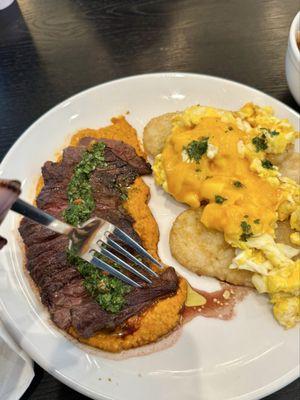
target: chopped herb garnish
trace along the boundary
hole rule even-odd
[[[262,131],[267,133],[272,137],[279,135],[279,132],[275,130],[271,130],[266,128],[260,128],[261,130]]]
[[[249,218],[249,215],[244,215],[244,218]]]
[[[273,165],[271,161],[267,159],[265,159],[261,161],[262,167],[266,169],[273,169],[274,166]]]
[[[231,132],[233,129],[233,127],[229,126],[228,128]]]
[[[126,201],[128,198],[128,194],[126,193],[121,193],[120,197],[122,201]]]
[[[69,204],[63,215],[66,222],[72,225],[77,226],[88,219],[95,208],[95,204],[90,183],[89,181],[91,172],[95,170],[96,167],[106,165],[104,158],[104,152],[105,144],[101,142],[97,142],[89,149],[84,152],[81,161],[75,168],[73,176],[68,186],[68,202]]]
[[[246,222],[247,221],[242,221],[240,227],[241,225],[242,233],[240,236],[240,240],[242,241],[246,241],[254,234],[251,231],[251,225]]]
[[[251,230],[251,225],[246,222],[247,221],[242,221],[241,224],[242,231],[245,233],[249,233]]]
[[[227,199],[219,195],[215,195],[215,201],[217,204],[221,204],[225,201],[227,200]]]
[[[260,219],[255,219],[254,222],[256,224],[260,224]]]
[[[240,240],[246,242],[252,235],[252,233],[249,234],[243,233],[240,235]]]
[[[73,176],[69,184],[67,193],[69,204],[63,215],[66,222],[75,226],[79,225],[89,219],[95,208],[95,203],[90,182],[91,173],[98,167],[104,168],[106,165],[104,154],[105,144],[101,142],[96,142],[92,147],[84,152],[81,160],[75,168]],[[83,260],[70,251],[67,254],[69,262],[76,267],[84,279],[83,283],[86,289],[89,293],[105,311],[113,313],[119,312],[123,307],[125,303],[125,294],[129,293],[131,287],[113,276],[104,274],[103,272],[89,263]],[[120,193],[120,197],[123,201],[127,199],[127,194],[122,187],[117,187]],[[97,254],[98,258],[103,256]],[[109,259],[104,261],[110,263]]]
[[[126,201],[128,198],[127,188],[118,183],[113,186],[118,190],[120,197],[120,198],[122,201]]]
[[[233,183],[235,187],[240,188],[242,188],[244,185],[239,181],[234,181],[234,183]]]
[[[199,138],[199,140],[194,140],[191,142],[185,147],[183,147],[183,149],[187,154],[190,160],[194,160],[198,163],[203,155],[207,152],[208,144],[208,137],[201,137],[203,138]]]
[[[77,268],[77,269],[84,278],[84,282],[83,283],[86,289],[104,310],[113,313],[119,312],[123,307],[125,303],[125,295],[130,292],[131,288],[120,280],[109,275],[105,275],[98,268],[76,256],[68,249],[68,261]],[[100,257],[98,253],[96,257]]]
[[[260,135],[262,136],[257,136],[252,139],[252,142],[256,149],[256,152],[262,151],[267,149],[268,145],[267,143],[266,136],[265,134]]]

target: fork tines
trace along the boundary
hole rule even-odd
[[[148,260],[160,268],[162,268],[161,264],[140,245],[122,230],[114,226],[114,229],[105,233],[105,238],[98,240],[97,243],[100,249],[96,252],[99,253],[107,259],[113,262],[117,267],[121,267],[138,277],[146,283],[151,284],[152,282],[146,275],[142,273],[127,262],[129,260],[152,276],[156,277],[160,276],[143,262],[111,238],[113,234],[126,245],[132,248],[140,256]],[[90,262],[96,266],[116,277],[129,285],[136,287],[142,287],[139,283],[126,275],[117,268],[94,255]],[[126,258],[126,261],[114,254],[112,251],[114,251]]]

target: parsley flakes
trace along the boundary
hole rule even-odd
[[[246,241],[253,235],[251,225],[246,222],[247,221],[242,221],[240,225],[242,230],[242,234],[240,236],[240,240],[242,241]]]
[[[266,169],[273,169],[274,167],[271,161],[267,159],[265,159],[261,161],[262,167]]]
[[[199,140],[194,140],[188,144],[189,145],[183,147],[183,149],[187,154],[189,159],[192,160],[196,161],[198,164],[202,156],[207,152],[208,146],[208,137],[201,137],[203,138],[199,138]]]
[[[215,195],[215,202],[218,204],[223,204],[223,202],[227,200],[227,199],[219,195]]]
[[[278,136],[279,134],[279,132],[275,130],[271,130],[266,128],[260,128],[261,131],[266,133],[270,135],[271,137]]]
[[[252,139],[252,143],[255,147],[256,148],[256,152],[263,151],[267,149],[268,147],[267,141],[266,139],[266,135],[264,133],[260,136],[257,136]]]
[[[233,185],[238,188],[242,188],[244,185],[239,181],[235,181],[234,180]]]

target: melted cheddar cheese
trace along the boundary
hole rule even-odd
[[[203,117],[194,128],[181,131],[175,129],[168,139],[162,153],[162,167],[165,173],[167,184],[167,191],[174,196],[176,200],[183,202],[194,208],[199,207],[203,200],[209,203],[204,209],[201,221],[206,227],[222,231],[231,242],[238,241],[241,234],[241,221],[245,220],[253,225],[253,233],[267,232],[273,234],[277,217],[277,209],[281,199],[281,191],[266,180],[262,180],[257,173],[250,169],[250,161],[239,154],[238,147],[239,142],[245,138],[245,133],[232,123],[222,122],[220,118]],[[196,141],[202,138],[208,138],[208,143],[218,149],[217,153],[212,159],[203,156],[198,163],[184,161],[182,157],[182,149],[186,148],[192,141]],[[225,200],[221,204],[216,202],[216,195]],[[253,224],[255,220],[260,220],[260,224]]]

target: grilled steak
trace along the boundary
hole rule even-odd
[[[52,319],[61,329],[67,329],[73,326],[82,337],[89,337],[103,329],[114,329],[125,322],[128,318],[141,312],[150,306],[157,299],[169,296],[175,293],[178,287],[178,278],[173,268],[169,268],[163,272],[159,279],[154,279],[152,285],[133,289],[125,296],[125,305],[119,313],[111,313],[102,309],[86,290],[83,283],[83,278],[76,268],[69,263],[66,251],[68,244],[68,239],[41,226],[27,219],[23,219],[20,226],[19,230],[25,244],[27,262],[26,266],[32,278],[39,288],[42,302],[48,307]],[[89,177],[96,206],[93,215],[107,220],[127,232],[131,237],[140,243],[140,239],[133,227],[133,220],[122,206],[120,191],[132,184],[137,176],[151,173],[151,167],[144,159],[138,156],[132,147],[120,141],[101,139],[105,144],[104,155],[106,166],[96,168]],[[83,153],[95,138],[84,138],[80,142],[78,147],[69,147],[64,150],[62,160],[58,162],[46,162],[42,169],[44,186],[37,199],[38,207],[60,219],[68,204],[67,189],[75,168],[81,160]]]
[[[173,268],[169,268],[163,272],[159,278],[153,279],[151,287],[143,288],[137,288],[131,291],[126,297],[126,306],[122,311],[117,314],[108,313],[104,311],[95,303],[84,302],[71,310],[72,324],[82,335],[84,337],[90,337],[93,333],[105,328],[106,329],[114,329],[125,321],[130,317],[139,313],[150,306],[154,300],[164,297],[176,292],[178,285],[178,278]]]

